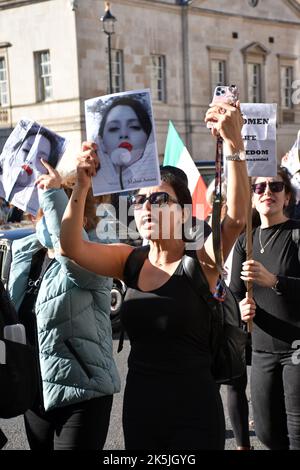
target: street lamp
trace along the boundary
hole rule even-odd
[[[113,33],[114,35],[114,25],[117,20],[111,13],[110,10],[110,2],[105,2],[105,14],[100,18],[103,24],[103,29],[102,27],[103,32],[107,35],[108,43],[108,50],[109,72],[109,94],[113,93],[112,76],[112,72],[111,51],[111,37]]]

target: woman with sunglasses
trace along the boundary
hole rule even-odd
[[[81,239],[80,225],[83,215],[84,202],[90,183],[90,177],[95,175],[98,165],[95,144],[85,143],[79,160],[77,173],[78,182],[65,213],[62,226],[61,241],[62,252],[89,270],[125,280],[129,288],[123,306],[122,321],[131,343],[131,350],[128,361],[129,368],[124,396],[123,415],[123,425],[126,449],[223,449],[225,440],[224,416],[220,395],[210,370],[211,354],[209,346],[210,328],[210,313],[205,300],[199,309],[199,300],[183,270],[182,261],[185,250],[185,243],[182,236],[183,225],[190,222],[192,199],[187,186],[179,176],[168,170],[162,170],[161,186],[141,188],[132,200],[137,228],[141,236],[149,241],[149,245],[144,248],[146,255],[136,270],[138,249],[122,244],[107,246],[87,243]],[[223,250],[226,257],[243,227],[245,222],[244,208],[249,197],[246,164],[241,158],[243,147],[241,132],[243,122],[239,108],[222,103],[223,113],[215,105],[207,111],[205,121],[214,121],[213,134],[220,133],[228,147],[228,212],[223,223]],[[198,260],[206,276],[210,289],[214,292],[218,276],[210,235],[202,248],[197,251]]]
[[[261,225],[253,231],[253,259],[246,261],[245,236],[241,236],[236,245],[234,253],[230,287],[240,302],[242,319],[247,322],[253,319],[252,346],[251,393],[256,435],[271,450],[300,449],[300,366],[294,361],[295,343],[300,337],[299,293],[300,287],[300,255],[299,244],[294,237],[300,227],[300,222],[288,218],[288,210],[293,204],[293,192],[288,174],[284,169],[280,168],[276,177],[269,178],[263,177],[256,178],[253,182],[253,204],[260,215]],[[253,299],[248,299],[245,295],[245,286],[243,281],[253,281]]]

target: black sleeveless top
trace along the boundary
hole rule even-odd
[[[141,266],[136,275],[130,279],[126,278],[128,289],[123,304],[121,315],[122,324],[129,338],[131,345],[131,350],[128,361],[129,370],[145,373],[186,373],[192,369],[196,369],[199,375],[199,367],[203,369],[210,368],[211,361],[209,343],[210,321],[210,314],[206,303],[201,301],[190,285],[181,261],[176,270],[166,283],[156,289],[146,292],[139,289],[138,282]],[[125,269],[134,260],[131,253],[128,258]]]

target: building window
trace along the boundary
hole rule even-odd
[[[6,62],[4,57],[0,57],[0,105],[1,107],[8,106],[8,86],[7,75]]]
[[[213,93],[216,86],[225,85],[226,83],[226,64],[225,60],[212,60],[211,63],[211,67],[212,87],[212,91]]]
[[[248,101],[251,102],[256,103],[260,103],[261,101],[261,64],[249,63],[248,64]]]
[[[111,51],[112,65],[112,80],[113,92],[115,93],[124,91],[124,79],[123,58],[123,51],[121,50],[114,49]]]
[[[36,69],[37,73],[38,97],[38,101],[45,101],[53,99],[52,80],[51,69],[50,54],[50,50],[35,52]]]
[[[282,108],[292,108],[293,104],[292,101],[293,87],[292,89],[293,77],[293,67],[291,66],[281,66],[281,104]]]
[[[165,67],[165,57],[162,55],[151,55],[151,88],[152,96],[154,101],[158,101],[165,102],[166,100],[166,90]]]

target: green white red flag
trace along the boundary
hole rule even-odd
[[[184,144],[171,121],[169,121],[169,126],[166,143],[163,165],[164,166],[170,165],[181,169],[186,173],[188,180],[188,186],[192,196],[193,208],[193,215],[199,218],[199,205],[203,205],[203,217],[205,220],[211,211],[211,208],[206,200],[206,190],[207,188],[203,179],[195,163]]]

